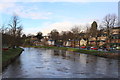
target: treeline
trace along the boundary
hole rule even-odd
[[[75,44],[78,43],[79,43],[79,47],[80,46],[80,42],[78,42],[82,39],[85,39],[87,41],[87,45],[90,46],[92,45],[90,44],[89,43],[90,38],[94,37],[95,39],[95,45],[97,46],[98,44],[97,39],[98,41],[98,36],[99,38],[101,34],[104,34],[104,30],[106,32],[106,36],[108,40],[112,39],[110,37],[111,33],[110,32],[111,28],[115,27],[116,25],[117,27],[117,16],[114,14],[110,14],[106,15],[103,19],[102,22],[98,24],[96,21],[92,21],[94,22],[90,25],[87,25],[83,27],[87,29],[83,31],[81,28],[81,25],[76,25],[72,27],[69,31],[63,31],[59,32],[57,29],[53,29],[49,34],[48,32],[47,38],[48,36],[48,40],[53,40],[55,43],[55,45],[62,45],[67,43],[67,41],[71,41],[75,43],[74,44],[73,46],[75,47]],[[34,40],[31,40],[31,38],[37,38],[40,43],[41,41],[41,40],[43,37],[42,32],[38,32],[37,35],[27,35],[27,38],[25,42],[25,46],[27,43],[27,45],[31,44],[29,45],[33,45]],[[47,43],[45,42],[45,40],[43,44]]]
[[[85,39],[87,40],[87,45],[89,45],[89,40],[91,37],[95,37],[96,39],[96,46],[97,44],[97,40],[99,36],[99,34],[102,34],[103,32],[103,30],[107,32],[107,39],[111,40],[110,39],[110,29],[116,26],[117,24],[117,16],[114,14],[110,14],[106,15],[103,19],[101,24],[99,24],[95,21],[90,25],[83,26],[87,29],[84,32],[81,28],[81,25],[76,25],[68,31],[62,31],[60,32],[56,29],[54,29],[47,35],[49,40],[54,40],[56,45],[64,45],[62,44],[67,42],[65,41],[70,41],[71,39],[74,43],[74,47],[76,43],[76,41],[79,41],[84,38]],[[30,39],[32,38],[37,38],[37,41],[41,42],[41,40],[43,37],[43,36],[42,32],[39,32],[35,35],[30,34],[26,36],[27,35],[23,34],[22,29],[23,31],[23,26],[21,24],[20,19],[17,15],[13,15],[13,16],[8,24],[4,25],[2,25],[2,29],[1,27],[0,31],[2,34],[2,43],[3,47],[9,47],[13,48],[18,47],[22,45],[33,45],[33,41],[35,41]]]
[[[81,25],[76,25],[72,27],[69,31],[63,31],[59,32],[57,29],[53,29],[49,34],[48,32],[47,38],[48,36],[48,40],[53,40],[55,43],[55,45],[62,45],[67,43],[67,41],[71,41],[75,43],[72,44],[74,44],[73,46],[75,47],[75,44],[78,43],[79,43],[79,47],[80,46],[80,42],[78,42],[82,39],[85,39],[87,41],[87,45],[90,46],[92,45],[90,44],[89,43],[90,38],[93,38],[91,37],[95,38],[95,45],[98,46],[98,42],[96,41],[98,41],[98,37],[100,37],[102,33],[103,35],[105,31],[106,32],[106,36],[109,41],[111,39],[110,35],[112,34],[110,32],[111,28],[112,28],[116,26],[117,26],[117,16],[114,14],[109,14],[105,16],[102,21],[101,24],[96,22],[97,21],[92,21],[94,22],[90,25],[87,25],[83,27],[87,29],[83,31],[81,28]],[[32,43],[35,41],[33,40],[32,39],[33,42],[30,42],[31,38],[31,37],[36,38],[37,38],[40,43],[41,41],[41,40],[43,37],[42,32],[38,32],[37,35],[29,35],[29,37],[26,42],[27,43],[29,42],[32,46]],[[47,43],[45,42],[45,40],[43,44]]]
[[[57,29],[52,30],[48,35],[49,37],[49,39],[54,40],[56,45],[63,45],[63,43],[66,44],[68,40],[69,41],[73,41],[74,43],[73,42],[74,45],[73,46],[75,47],[76,42],[79,43],[79,47],[80,45],[80,40],[83,39],[87,40],[87,45],[89,45],[88,41],[89,43],[89,38],[92,37],[96,37],[97,39],[97,37],[100,32],[99,31],[101,30],[97,30],[97,28],[98,26],[96,21],[94,21],[91,25],[91,27],[87,27],[87,30],[86,31],[82,31],[81,28],[81,26],[77,26],[77,25],[72,28],[70,29],[72,30],[67,31],[63,31],[59,33]],[[96,44],[97,46],[97,43]]]
[[[60,32],[56,29],[52,30],[48,35],[50,39],[54,40],[56,44],[64,44],[62,43],[70,40],[72,40],[74,43],[74,47],[76,43],[75,42],[79,41],[84,38],[85,39],[87,40],[87,45],[91,45],[89,43],[89,39],[93,37],[94,37],[96,41],[95,40],[96,45],[95,43],[96,47],[98,44],[97,45],[98,36],[99,38],[102,33],[103,35],[105,31],[106,32],[106,36],[108,40],[111,40],[111,36],[110,38],[111,33],[110,32],[111,28],[116,27],[114,26],[118,26],[117,17],[115,14],[110,14],[106,15],[103,19],[101,24],[99,24],[95,21],[92,21],[94,22],[90,25],[86,25],[85,28],[86,26],[86,30],[84,31],[82,30],[80,25],[78,25],[74,26],[71,30],[67,31],[64,31]],[[78,42],[79,44],[80,47],[80,42]]]

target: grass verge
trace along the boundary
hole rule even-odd
[[[23,50],[22,48],[15,48],[17,49],[13,49],[3,50],[2,53],[2,67],[3,69],[16,59],[21,53]]]

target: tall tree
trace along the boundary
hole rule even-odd
[[[11,42],[12,49],[13,47],[14,49],[16,45],[17,47],[17,36],[19,32],[19,31],[16,30],[20,30],[20,31],[21,33],[21,29],[20,29],[21,27],[20,20],[18,16],[17,15],[13,15],[13,16],[9,24],[7,24],[11,27],[10,32],[12,37]],[[18,35],[20,36],[21,34]]]
[[[103,24],[106,28],[107,30],[107,35],[110,36],[110,29],[114,27],[115,27],[115,26],[117,23],[117,16],[114,14],[109,14],[105,16],[103,20]]]
[[[107,34],[107,38],[108,36],[107,41],[108,39],[111,43],[111,38],[110,37],[111,33],[110,32],[111,28],[115,27],[115,26],[117,23],[117,16],[114,14],[109,14],[105,16],[103,20],[103,23],[106,28]],[[108,42],[107,44],[109,44]]]
[[[43,39],[42,32],[38,32],[36,36],[39,41],[41,41],[42,37]]]
[[[80,27],[81,26],[74,26],[71,30],[74,36],[73,38],[74,42],[74,48],[76,44],[75,41],[75,40],[79,40],[79,47],[80,45],[80,35],[79,35],[81,30]]]
[[[117,22],[117,16],[114,14],[110,14],[106,15],[103,19],[103,23],[105,27],[106,25],[106,28],[112,28],[116,26]]]
[[[64,42],[66,46],[67,41],[70,39],[69,35],[67,31],[62,31],[60,34],[60,40],[62,40],[63,44]]]
[[[0,29],[0,33],[4,34],[8,31],[8,27],[4,26],[6,25],[4,23]]]
[[[98,28],[98,26],[96,21],[92,21],[94,22],[91,24],[90,32],[90,36],[93,37],[95,37],[95,42],[97,47],[98,34],[97,26]]]
[[[66,31],[63,31],[59,34],[61,34],[61,40],[66,41],[68,40],[67,33]]]
[[[10,35],[8,33],[8,29],[5,25],[4,23],[0,29],[0,33],[2,34],[2,46],[5,47],[9,45],[10,43]]]
[[[93,21],[92,25],[91,23],[90,33],[92,37],[95,37],[97,32],[97,28],[98,26],[96,21]]]
[[[51,39],[55,41],[55,44],[58,44],[58,41],[60,38],[59,32],[55,29],[54,29],[47,35],[49,35]]]
[[[71,40],[74,38],[74,34],[70,31],[68,31],[67,34],[68,39]]]
[[[25,34],[23,34],[22,37],[22,44],[25,45],[25,42],[27,41],[25,41],[27,38]]]
[[[22,35],[21,37],[23,28],[24,27],[20,26],[18,28],[17,26],[16,37],[16,41],[17,39],[16,46],[19,47],[22,43]]]
[[[86,25],[86,29],[84,37],[85,39],[86,37],[87,43],[86,45],[89,46],[89,42],[90,34],[90,27],[87,23]]]

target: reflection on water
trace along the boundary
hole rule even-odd
[[[48,49],[30,48],[25,48],[25,50],[18,59],[9,66],[8,67],[3,73],[3,77],[6,78],[117,78],[118,76],[118,61],[116,60],[104,58],[98,57],[95,56],[78,53],[70,52],[71,51]]]

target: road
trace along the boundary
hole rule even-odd
[[[33,48],[24,48],[24,50],[22,54],[21,54],[19,58],[10,65],[9,65],[7,69],[4,70],[3,75],[2,77],[5,78],[118,78],[118,61],[113,59],[110,59],[99,57],[94,56],[85,54],[69,52],[69,51],[60,50],[52,49]]]

